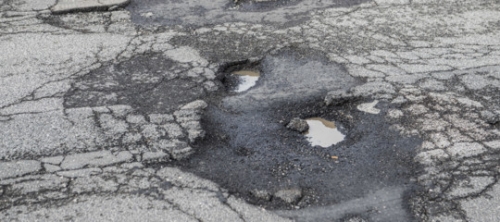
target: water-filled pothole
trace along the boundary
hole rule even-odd
[[[306,119],[307,124],[309,125],[309,129],[304,134],[311,145],[314,146],[328,147],[336,144],[344,140],[345,136],[342,132],[339,131],[335,122],[329,121],[323,118],[316,117],[312,118]]]
[[[238,84],[234,90],[236,92],[243,92],[248,90],[254,86],[255,86],[260,77],[260,75],[259,71],[249,70],[240,70],[232,73],[237,79],[238,77]]]
[[[261,77],[260,64],[259,60],[255,62],[245,61],[240,61],[229,64],[221,69],[223,76],[221,80],[225,86],[227,92],[234,93],[240,93],[245,92],[249,90],[253,87],[255,87]]]

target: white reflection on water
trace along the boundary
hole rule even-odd
[[[242,92],[246,91],[252,87],[256,85],[256,83],[260,77],[260,73],[256,71],[246,70],[241,70],[231,73],[234,75],[238,75],[239,77],[239,84],[236,90],[234,91],[238,92]]]
[[[336,144],[344,140],[345,136],[337,129],[334,122],[329,121],[322,118],[311,118],[306,120],[309,126],[309,130],[304,134],[312,146],[316,146],[317,145],[323,147],[328,147]]]

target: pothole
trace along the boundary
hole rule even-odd
[[[233,90],[238,93],[246,91],[255,86],[260,77],[260,75],[259,71],[249,70],[239,70],[241,71],[236,71],[232,73],[233,76],[238,79],[238,83],[236,88]]]
[[[260,65],[260,61],[252,62],[246,61],[237,62],[233,63],[222,69],[223,77],[222,81],[226,88],[228,92],[233,93],[241,93],[247,91],[256,85],[261,77]]]
[[[307,124],[309,125],[309,129],[304,134],[308,141],[312,146],[320,146],[325,148],[336,144],[344,140],[345,136],[342,132],[339,131],[335,123],[322,118],[316,117],[312,118],[306,119]]]
[[[342,103],[330,106],[325,105],[324,98],[327,92],[337,90],[345,91],[361,82],[348,75],[344,68],[327,60],[324,55],[309,51],[285,50],[268,56],[256,63],[240,62],[231,64],[221,70],[222,82],[229,90],[236,86],[231,78],[238,75],[234,72],[258,70],[264,78],[260,79],[257,87],[250,88],[244,93],[236,93],[230,90],[205,98],[209,104],[201,120],[204,128],[207,133],[204,140],[192,144],[196,152],[190,159],[168,163],[217,183],[234,195],[242,198],[251,203],[272,210],[293,210],[305,208],[327,206],[340,206],[385,190],[395,190],[393,196],[406,206],[402,193],[412,189],[410,179],[415,171],[413,163],[414,150],[422,143],[419,138],[401,136],[398,132],[390,129],[390,125],[383,117],[392,104],[382,101],[373,102],[368,98],[353,97],[342,99]],[[311,144],[305,133],[308,129],[291,130],[288,126],[292,120],[299,118],[306,121],[311,135],[317,130],[323,133],[333,130],[338,132],[328,134],[328,144],[321,142]],[[405,207],[400,207],[389,221],[410,221],[410,216]],[[359,213],[360,208],[342,208],[324,218],[339,218],[350,213]],[[366,208],[373,209],[380,207],[385,203],[373,201],[366,204]],[[336,139],[332,144],[331,138]]]
[[[236,195],[245,199],[249,202],[270,209],[291,209],[340,204],[346,201],[363,197],[384,188],[402,186],[404,190],[412,188],[409,179],[414,171],[413,160],[413,152],[421,141],[417,138],[401,137],[398,132],[390,130],[382,115],[375,115],[357,110],[357,105],[367,101],[349,101],[342,105],[329,107],[325,106],[322,99],[309,102],[296,102],[277,103],[265,110],[247,110],[240,112],[230,112],[213,104],[208,107],[202,120],[207,133],[204,141],[194,145],[198,151],[188,160],[174,163],[183,169],[216,182]],[[311,120],[325,126],[321,128],[333,129],[332,123],[319,121],[316,117],[326,120],[335,120],[335,128],[342,126],[341,132],[349,132],[335,139],[343,137],[341,142],[323,147],[313,146],[303,134],[287,128],[287,124],[296,117]],[[389,104],[379,103],[378,107],[384,112],[389,109]],[[315,131],[315,124],[310,124],[310,131]]]

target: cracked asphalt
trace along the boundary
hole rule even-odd
[[[132,0],[0,0],[0,95],[0,221],[395,221],[500,221],[500,70],[500,2],[496,0],[376,0],[367,1],[249,0],[183,1]],[[285,127],[294,118],[307,118],[316,116],[334,118],[347,139],[343,142],[326,148],[309,146],[299,133]],[[230,72],[250,68],[262,72],[257,85],[242,93],[227,91]]]

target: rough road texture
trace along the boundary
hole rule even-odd
[[[128,11],[94,12],[53,15],[49,9],[57,2],[28,0],[22,1],[0,0],[0,194],[0,221],[79,220],[96,221],[141,219],[179,221],[278,221],[287,219],[241,201],[216,184],[173,168],[153,169],[143,165],[149,162],[177,161],[188,157],[195,151],[190,146],[205,135],[199,120],[206,103],[198,99],[221,88],[215,74],[224,62],[248,59],[259,60],[268,53],[289,47],[315,50],[325,53],[331,61],[343,65],[350,76],[364,79],[365,83],[354,87],[343,95],[360,96],[392,103],[396,107],[382,114],[402,136],[418,136],[424,140],[413,160],[423,166],[412,180],[422,188],[409,199],[416,221],[499,221],[500,187],[497,183],[500,171],[500,4],[493,0],[379,0],[343,8],[312,8],[303,19],[284,28],[264,20],[232,23],[229,19],[194,29],[189,26],[141,26],[134,24]],[[140,60],[141,55],[158,58],[158,63],[165,63],[169,70],[134,70],[129,74],[100,75],[106,68],[119,70],[121,65]],[[309,208],[298,211],[279,211],[280,216],[306,221],[311,219]],[[169,100],[170,88],[189,91],[191,95],[179,94],[179,100]],[[324,95],[326,104],[336,100],[340,93],[333,91]],[[141,102],[153,97],[146,107]]]

